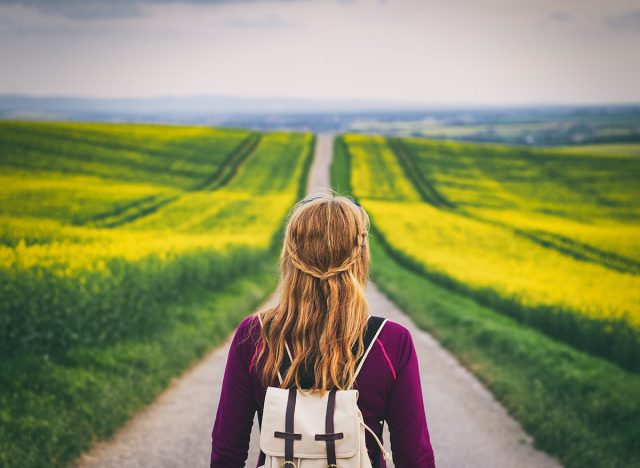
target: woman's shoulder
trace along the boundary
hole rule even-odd
[[[259,335],[259,330],[261,325],[258,317],[254,312],[244,318],[238,325],[235,332],[243,336],[249,335],[257,332]]]
[[[394,367],[399,368],[403,367],[414,351],[413,337],[409,329],[405,326],[395,321],[387,319],[377,338],[383,351],[393,362]]]
[[[380,339],[384,338],[391,341],[404,341],[412,339],[411,333],[407,327],[397,322],[390,319],[386,319],[384,324],[378,336]]]
[[[247,316],[237,325],[233,339],[232,345],[243,359],[244,358],[250,357],[259,340],[261,327],[258,315],[252,314]]]

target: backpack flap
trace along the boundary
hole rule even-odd
[[[323,459],[327,458],[327,442],[322,437],[325,433],[325,423],[329,391],[321,397],[306,390],[297,389],[296,394],[295,405],[293,415],[293,438],[293,451],[295,458]],[[285,418],[289,397],[289,389],[283,389],[275,387],[268,387],[265,398],[260,435],[260,448],[267,455],[278,457],[285,457]],[[334,427],[334,432],[340,438],[335,438],[335,450],[336,458],[352,458],[359,449],[359,426],[360,418],[357,404],[358,390],[337,390],[335,394],[335,409],[333,413]],[[314,435],[321,435],[320,441]]]

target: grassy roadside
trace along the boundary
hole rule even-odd
[[[484,382],[493,393],[534,438],[536,446],[555,456],[567,467],[621,467],[640,466],[640,376],[623,370],[607,361],[576,350],[485,306],[435,283],[423,276],[399,265],[384,248],[372,226],[371,246],[372,252],[372,278],[381,290],[413,318],[418,326],[429,331],[467,367]],[[341,193],[351,194],[349,166],[344,149],[338,138],[331,170],[332,186]]]
[[[173,377],[181,373],[227,336],[230,330],[257,307],[277,286],[276,256],[271,254],[250,274],[231,282],[221,289],[213,291],[202,288],[190,289],[180,300],[168,305],[167,317],[172,319],[155,336],[140,340],[132,340],[105,347],[78,347],[58,357],[27,356],[0,364],[0,467],[65,466],[95,441],[107,437],[136,412],[151,402],[170,382]]]

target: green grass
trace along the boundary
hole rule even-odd
[[[430,332],[468,368],[481,379],[498,399],[535,439],[535,446],[558,458],[567,468],[588,466],[605,468],[640,466],[640,398],[640,377],[604,360],[579,351],[515,320],[478,303],[402,266],[390,256],[379,236],[374,222],[371,235],[372,265],[371,276],[378,287],[412,318],[418,326]],[[335,147],[335,157],[331,168],[332,186],[341,193],[351,194],[351,169],[343,143],[339,138]]]
[[[165,306],[164,324],[147,336],[125,340],[106,346],[86,346],[73,348],[61,355],[24,354],[13,359],[0,361],[0,466],[8,467],[67,466],[82,451],[88,449],[93,442],[108,437],[114,430],[151,401],[178,375],[228,335],[230,331],[274,290],[277,283],[276,256],[272,255],[255,266],[252,273],[235,280],[218,290],[195,287],[185,291]]]

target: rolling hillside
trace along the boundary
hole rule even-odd
[[[1,122],[0,127],[0,218],[0,293],[4,299],[0,307],[0,365],[3,369],[0,384],[0,464],[6,466],[64,465],[96,438],[104,437],[162,389],[171,377],[212,347],[275,287],[275,245],[287,212],[303,192],[314,143],[311,133],[267,133],[177,126]]]
[[[397,258],[433,279],[584,350],[606,357],[630,369],[640,370],[640,244],[637,240],[640,235],[640,159],[633,155],[601,155],[584,152],[431,141],[348,135],[343,141],[351,158],[351,180],[354,193],[366,206],[380,235]]]

